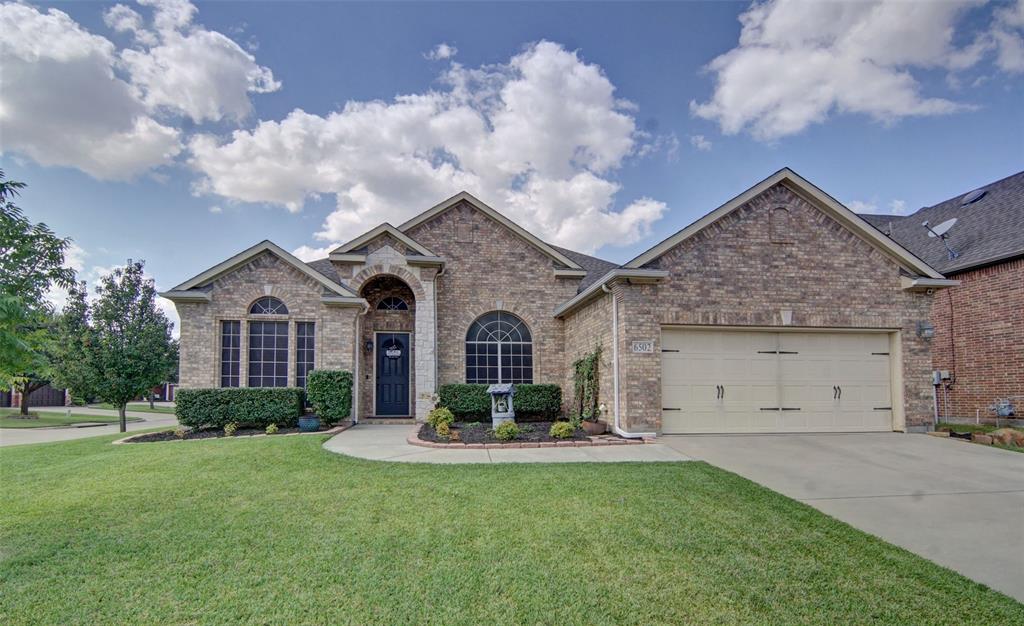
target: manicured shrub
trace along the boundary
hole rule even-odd
[[[272,423],[284,426],[294,426],[303,411],[304,391],[298,388],[208,388],[204,389],[181,389],[176,394],[176,414],[181,425],[196,429],[205,427],[220,428],[231,422],[241,425],[263,428]]]
[[[441,421],[434,428],[437,435],[441,437],[448,438],[451,436],[450,424],[449,422]]]
[[[224,433],[226,437],[232,437],[238,429],[238,425],[234,422],[230,422],[224,425]]]
[[[185,439],[188,434],[190,430],[186,427],[180,425],[174,429],[174,435],[179,439]]]
[[[552,424],[549,433],[550,437],[563,439],[570,438],[573,436],[575,429],[572,423],[568,422],[560,421]]]
[[[504,441],[509,441],[515,439],[520,433],[519,427],[513,422],[504,422],[497,427],[494,431],[495,437]]]
[[[443,407],[438,407],[432,410],[431,410],[427,417],[427,421],[434,429],[439,431],[440,425],[450,426],[453,423],[455,419],[454,415],[450,409]]]
[[[517,418],[553,419],[561,414],[562,397],[561,387],[553,384],[516,384],[513,405]],[[491,413],[491,401],[486,384],[448,384],[440,386],[438,393],[438,406],[450,409],[455,416],[462,419],[469,418],[488,418]]]
[[[341,420],[349,418],[351,414],[353,378],[351,372],[340,370],[315,370],[310,373],[307,382],[306,394],[314,412],[326,426]]]
[[[276,424],[272,423],[267,425],[265,431],[266,435],[271,435],[276,434],[279,430],[279,428]]]
[[[437,406],[447,408],[458,418],[489,418],[491,410],[490,397],[486,390],[488,385],[480,384],[448,384],[439,386]]]

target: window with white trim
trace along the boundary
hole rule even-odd
[[[472,323],[467,333],[466,342],[466,382],[490,384],[501,383],[515,383],[528,384],[533,382],[533,369],[532,338],[529,330],[521,319],[510,313],[502,311],[495,311],[482,316]]]
[[[241,336],[239,320],[221,320],[221,370],[220,387],[240,387],[240,340]]]
[[[249,321],[248,348],[249,365],[248,376],[248,387],[288,387],[288,321]]]

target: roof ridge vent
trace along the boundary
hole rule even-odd
[[[983,198],[987,194],[987,190],[983,188],[972,191],[964,195],[961,199],[961,206],[966,206],[977,202]]]

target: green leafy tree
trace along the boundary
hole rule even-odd
[[[126,430],[126,408],[129,401],[145,395],[172,374],[177,365],[176,352],[171,336],[171,324],[155,304],[156,292],[153,281],[144,277],[144,263],[128,261],[125,267],[116,269],[100,281],[95,302],[91,303],[86,299],[84,284],[73,290],[61,324],[61,377],[77,394],[93,396],[118,408],[121,432]]]
[[[53,331],[52,306],[45,297],[53,286],[68,288],[74,284],[75,271],[65,266],[65,255],[71,240],[57,237],[44,223],[32,223],[15,204],[15,200],[26,184],[8,180],[0,169],[0,385],[22,393],[21,412],[27,414],[29,394],[48,383],[52,373]]]

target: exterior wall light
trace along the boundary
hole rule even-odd
[[[373,344],[374,345],[372,340],[367,340],[364,345],[364,348],[367,353],[372,352],[373,348]]]
[[[917,335],[923,339],[930,340],[935,336],[935,327],[929,322],[923,321],[919,321],[917,325]]]

